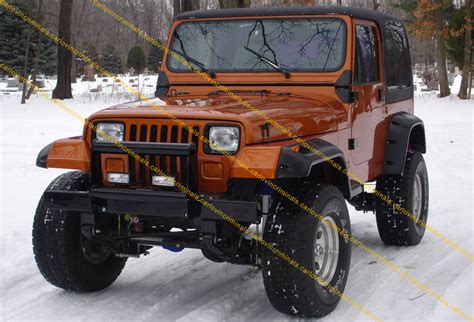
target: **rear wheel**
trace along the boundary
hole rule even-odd
[[[33,250],[38,268],[47,281],[53,285],[64,289],[85,292],[96,291],[107,287],[116,280],[125,265],[126,259],[116,257],[107,249],[82,235],[81,230],[81,213],[52,209],[44,206],[44,195],[39,202],[34,220],[33,231]],[[82,172],[75,171],[66,173],[58,177],[48,186],[47,190],[80,191],[88,189],[89,176]]]
[[[387,201],[380,199],[377,200],[376,213],[377,225],[381,238],[386,244],[399,246],[414,245],[418,244],[422,239],[425,231],[428,214],[429,191],[428,180],[428,175],[425,163],[422,154],[418,152],[408,153],[406,162],[404,172],[401,176],[383,176],[377,180],[377,190],[387,197]]]
[[[351,252],[350,237],[350,220],[344,197],[336,187],[325,185],[317,185],[301,196],[307,206],[313,208],[317,214],[323,216],[323,220],[308,213],[299,207],[287,201],[277,204],[272,214],[268,215],[264,233],[264,240],[274,246],[274,250],[270,250],[264,247],[262,253],[263,278],[267,295],[272,305],[279,311],[286,314],[304,317],[322,317],[332,312],[340,300],[339,296],[328,290],[333,287],[342,293],[345,287],[349,272]],[[298,264],[297,269],[274,251],[281,250]]]

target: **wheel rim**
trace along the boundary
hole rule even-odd
[[[334,276],[337,267],[339,256],[339,241],[338,234],[335,228],[336,224],[332,217],[327,216],[319,224],[316,232],[314,253],[315,257],[315,271],[319,278],[321,279],[320,284],[324,286],[328,285]]]
[[[420,220],[422,209],[422,181],[421,176],[417,173],[415,176],[413,186],[412,200],[413,212],[414,217],[418,220]]]
[[[81,246],[82,252],[86,260],[93,264],[99,264],[107,260],[111,252],[110,250],[105,248],[98,244],[88,239],[81,235]]]

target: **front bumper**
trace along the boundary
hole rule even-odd
[[[193,198],[188,198],[187,194],[176,188],[164,189],[154,187],[149,189],[149,184],[154,173],[151,169],[161,157],[169,158],[168,163],[175,162],[176,167],[166,167],[160,170],[176,178],[180,185],[192,191],[197,192],[196,181],[196,147],[194,143],[120,142],[121,148],[110,142],[93,141],[92,148],[91,173],[91,188],[87,191],[64,191],[50,190],[45,192],[44,201],[48,208],[87,213],[125,214],[172,218],[194,218],[199,216],[205,220],[224,220],[225,214],[237,221],[254,223],[258,221],[257,201],[249,201],[213,199],[202,196],[198,197],[201,202]],[[132,182],[126,187],[104,187],[103,156],[121,155],[128,158],[128,173]],[[148,161],[148,166],[138,162],[136,156]],[[181,167],[177,177],[176,172],[178,165]],[[123,149],[127,149],[131,153],[127,155]],[[202,203],[206,203],[209,207],[203,206]],[[160,162],[163,166],[167,162]]]
[[[258,221],[257,203],[252,201],[228,200],[212,200],[208,198],[201,198],[202,201],[212,205],[211,207],[201,206],[195,199],[189,199],[185,193],[181,192],[125,189],[111,188],[96,188],[89,191],[61,191],[49,190],[44,193],[44,202],[46,207],[53,209],[60,209],[67,211],[94,213],[127,214],[172,218],[184,218],[200,216],[203,220],[224,220],[224,214],[240,222],[254,223]],[[216,212],[222,211],[221,216]],[[214,207],[216,211],[209,209]]]
[[[179,192],[135,190],[129,189],[105,188],[97,188],[90,191],[56,191],[52,190],[44,192],[44,199],[47,207],[55,209],[60,209],[68,211],[123,214],[128,213],[138,215],[149,215],[167,217],[186,217],[187,211],[187,198],[185,194]]]

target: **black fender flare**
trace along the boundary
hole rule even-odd
[[[426,142],[424,124],[422,120],[414,115],[405,112],[401,112],[394,115],[391,120],[388,131],[384,157],[384,164],[382,173],[389,175],[398,175],[402,173],[404,169],[407,153],[409,149],[417,151],[421,153],[426,153]]]
[[[48,155],[50,151],[53,144],[54,143],[50,143],[42,149],[39,153],[37,157],[36,164],[36,166],[44,168],[47,168],[47,163]]]
[[[301,147],[300,151],[296,151],[289,147],[283,147],[281,151],[278,163],[276,179],[300,178],[309,177],[313,168],[318,165],[325,163],[325,171],[330,180],[329,183],[338,187],[346,198],[350,199],[362,191],[362,187],[357,184],[352,184],[347,174],[347,169],[345,155],[338,147],[326,141],[319,139],[312,139],[305,142],[315,148],[316,152]]]

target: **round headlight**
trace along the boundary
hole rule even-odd
[[[230,152],[236,152],[239,146],[240,132],[239,128],[235,127],[214,126],[209,129],[209,137],[210,147],[212,150],[212,152],[223,152],[221,151]]]
[[[123,141],[124,137],[124,125],[120,123],[99,123],[97,124],[96,139],[99,141],[109,141],[114,140],[119,141]]]

